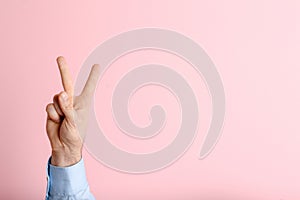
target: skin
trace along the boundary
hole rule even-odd
[[[97,64],[93,65],[87,81],[80,95],[78,96],[74,96],[74,88],[71,75],[66,61],[64,57],[60,56],[56,59],[58,65],[64,90],[53,96],[53,102],[48,104],[46,107],[47,117],[46,126],[46,130],[52,149],[51,164],[55,166],[64,167],[70,166],[75,164],[81,160],[82,156],[83,140],[86,133],[89,111],[91,105],[91,101],[94,95],[95,90],[100,73],[100,66]]]

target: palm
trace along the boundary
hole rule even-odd
[[[81,95],[73,97],[73,104],[74,116],[75,124],[77,125],[78,133],[81,139],[84,139],[86,132],[87,124],[88,120],[88,116],[90,107],[90,97],[88,98]],[[66,126],[62,126],[60,130],[61,133],[59,134],[63,135],[64,131],[66,131]],[[66,123],[65,118],[64,121],[61,123]]]

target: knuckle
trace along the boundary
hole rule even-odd
[[[54,104],[50,103],[46,106],[46,111],[49,113],[51,110],[53,105]]]
[[[58,97],[58,94],[57,94],[53,96],[53,102],[56,102]]]

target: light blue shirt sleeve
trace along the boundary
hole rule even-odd
[[[82,159],[77,163],[71,166],[67,167],[58,167],[50,164],[50,158],[48,162],[47,171],[47,183],[46,200],[95,200],[95,198],[90,191],[88,183],[86,177],[83,159]]]

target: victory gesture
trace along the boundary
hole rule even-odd
[[[68,66],[64,57],[61,56],[57,58],[57,62],[59,69],[64,90],[53,97],[53,103],[49,103],[46,108],[47,115],[46,130],[52,149],[51,164],[57,166],[64,167],[73,165],[80,161],[82,156],[83,139],[86,131],[90,106],[100,73],[100,68],[98,64],[93,65],[87,81],[82,92],[79,96],[74,96],[74,88],[70,72]]]

